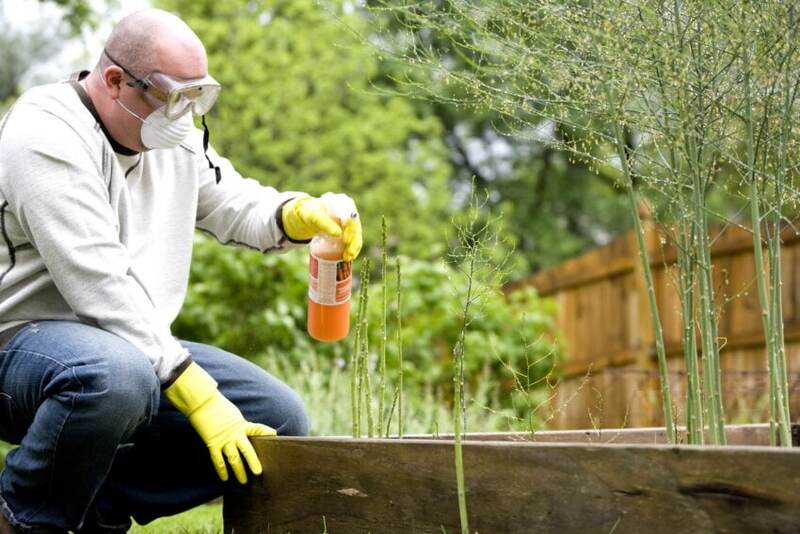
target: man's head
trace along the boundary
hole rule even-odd
[[[93,71],[87,78],[85,86],[104,124],[116,141],[129,148],[139,151],[146,149],[141,138],[142,120],[159,108],[159,101],[153,98],[153,90],[148,95],[140,82],[155,72],[179,82],[207,77],[207,58],[202,42],[182,20],[167,12],[155,9],[148,9],[128,15],[118,23],[107,41],[105,49]]]

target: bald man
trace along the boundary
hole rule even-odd
[[[115,27],[94,70],[66,82],[33,88],[22,95],[0,123],[0,414],[0,438],[20,446],[9,452],[0,480],[0,532],[126,532],[133,516],[140,524],[187,509],[222,495],[227,484],[243,483],[263,472],[248,437],[307,434],[308,422],[302,400],[287,385],[243,359],[210,346],[175,339],[169,330],[185,298],[195,227],[214,235],[221,243],[247,246],[267,253],[302,246],[316,233],[343,237],[346,261],[354,259],[361,247],[361,228],[354,205],[348,220],[331,219],[326,201],[298,192],[280,192],[243,177],[208,144],[208,128],[195,129],[193,117],[207,114],[221,89],[208,72],[206,54],[200,39],[179,18],[160,10],[145,10],[126,17]]]

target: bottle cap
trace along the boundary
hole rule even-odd
[[[350,197],[345,194],[328,192],[322,195],[321,198],[326,206],[331,217],[338,220],[341,226],[349,219],[354,219],[358,217],[358,213],[354,202]]]

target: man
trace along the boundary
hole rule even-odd
[[[216,236],[221,242],[248,246],[265,252],[299,246],[319,232],[343,236],[346,260],[356,257],[361,247],[361,225],[356,215],[341,225],[329,217],[325,201],[300,193],[282,193],[242,177],[208,145],[208,130],[195,130],[191,116],[207,113],[221,88],[207,72],[207,57],[201,41],[180,19],[161,10],[145,10],[126,17],[116,26],[95,69],[69,82],[33,88],[21,97],[0,123],[0,422],[0,438],[21,445],[9,454],[0,481],[0,532],[125,532],[132,516],[140,523],[185,510],[222,494],[227,480],[243,482],[263,471],[247,436],[304,435],[309,427],[303,403],[288,386],[243,359],[209,346],[176,340],[169,331],[185,297],[195,226]]]

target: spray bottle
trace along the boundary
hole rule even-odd
[[[308,306],[308,314],[307,331],[312,338],[321,341],[338,341],[348,335],[350,322],[350,301],[352,285],[352,262],[342,260],[344,245],[342,237],[334,237],[324,234],[319,234],[312,239],[310,244]],[[342,194],[327,193],[321,197],[328,207],[329,215],[342,226],[349,218],[358,217],[353,200]]]

